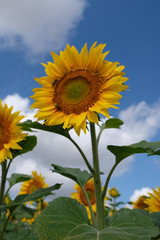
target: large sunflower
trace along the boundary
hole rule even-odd
[[[119,93],[129,87],[122,84],[129,79],[122,76],[126,73],[122,72],[125,66],[118,66],[119,62],[111,62],[104,60],[108,52],[102,53],[105,46],[105,44],[100,44],[96,46],[95,42],[88,51],[86,43],[79,54],[77,50],[74,46],[70,47],[68,44],[65,50],[60,52],[60,55],[51,52],[54,62],[48,62],[48,64],[42,64],[44,65],[47,76],[34,79],[41,85],[41,88],[36,88],[32,90],[36,93],[31,97],[36,101],[32,104],[32,108],[40,109],[35,116],[40,120],[45,120],[45,125],[56,125],[63,124],[63,128],[70,128],[72,125],[79,136],[81,128],[86,133],[86,120],[96,123],[98,123],[98,115],[101,114],[108,118],[109,117],[108,108],[118,108],[113,105],[115,104],[119,104],[118,100],[122,97]]]
[[[145,202],[148,206],[147,209],[148,210],[150,211],[148,212],[160,212],[160,187],[157,187],[157,190],[153,189],[153,193],[154,194],[150,193],[149,192],[150,198],[146,199]]]
[[[78,192],[71,193],[71,198],[75,199],[85,206],[86,209],[88,214],[89,219],[91,220],[91,215],[87,201],[85,196],[81,187],[76,183],[74,189]],[[94,213],[96,213],[96,206],[95,191],[94,184],[94,180],[93,178],[88,181],[87,182],[85,186],[85,189],[87,193],[90,200],[91,205]],[[107,200],[106,196],[105,199],[106,200]]]
[[[16,112],[12,113],[13,107],[8,108],[7,104],[2,103],[0,98],[0,163],[1,163],[9,158],[12,159],[12,154],[10,150],[13,149],[20,149],[22,148],[18,145],[18,141],[19,142],[25,139],[25,137],[29,134],[25,133],[22,133],[22,130],[20,126],[17,126],[20,120],[24,118],[24,116],[19,116],[19,113],[21,112]]]
[[[41,188],[45,188],[49,185],[47,183],[46,185],[45,179],[44,181],[45,177],[42,177],[41,172],[38,176],[38,173],[36,171],[32,171],[32,175],[33,179],[23,182],[22,187],[21,186],[19,194],[30,194],[37,190],[37,189]]]

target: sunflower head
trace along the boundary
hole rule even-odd
[[[19,116],[19,113],[21,112],[16,112],[12,113],[13,107],[8,108],[7,104],[2,104],[1,99],[0,100],[0,163],[8,159],[8,158],[12,159],[12,154],[10,150],[13,149],[21,149],[21,147],[17,143],[25,139],[25,137],[29,134],[25,133],[22,133],[22,130],[20,126],[17,126],[20,120],[24,118],[24,116]]]
[[[90,220],[91,220],[91,216],[87,201],[85,196],[81,187],[76,182],[74,189],[78,192],[71,193],[71,198],[74,198],[75,199],[85,206],[86,209]],[[85,186],[85,189],[87,193],[91,203],[93,211],[96,212],[96,206],[95,193],[94,182],[93,178],[88,181],[87,182]]]
[[[153,194],[151,193],[149,193],[150,197],[149,198],[145,200],[145,204],[146,204],[148,205],[147,210],[149,210],[150,214],[152,212],[160,212],[160,187],[157,187],[157,191],[156,189],[153,189]]]
[[[22,186],[21,186],[19,194],[30,194],[37,190],[37,189],[41,188],[45,188],[49,185],[47,183],[46,185],[45,179],[44,181],[45,177],[42,177],[41,172],[38,176],[38,173],[35,171],[33,171],[32,174],[33,179],[31,179],[27,181],[23,182]],[[29,203],[32,204],[32,201]]]
[[[136,209],[143,209],[144,210],[148,208],[148,203],[147,205],[146,200],[149,198],[145,196],[140,196],[136,201],[131,204],[133,204],[133,208]]]
[[[89,219],[91,220],[91,215],[87,201],[85,196],[81,187],[76,183],[74,189],[78,192],[71,193],[71,198],[73,198],[80,202],[80,203],[84,205],[87,211]],[[89,180],[88,180],[85,186],[85,189],[88,195],[93,211],[96,213],[96,203],[95,194],[94,179],[92,178]],[[107,199],[107,197],[105,197],[105,202]],[[103,191],[103,188],[102,189]]]
[[[114,187],[110,189],[109,188],[108,192],[111,197],[116,198],[120,196],[120,194],[118,190]]]
[[[77,50],[74,46],[70,47],[69,45],[58,55],[52,52],[53,62],[47,62],[49,63],[44,65],[47,76],[35,80],[41,85],[41,88],[37,88],[33,90],[35,92],[32,98],[36,101],[32,104],[32,108],[38,108],[39,110],[35,116],[40,120],[45,120],[45,125],[56,125],[63,124],[64,129],[73,126],[79,136],[81,128],[86,133],[86,122],[88,121],[98,123],[99,118],[99,114],[101,114],[108,118],[109,117],[108,108],[118,108],[114,106],[119,103],[118,101],[121,97],[120,92],[128,88],[123,83],[128,80],[124,75],[126,73],[122,72],[125,66],[117,66],[120,64],[116,62],[111,62],[104,60],[108,52],[102,52],[106,44],[100,44],[96,46],[95,42],[88,52],[87,44],[85,44],[80,53]]]

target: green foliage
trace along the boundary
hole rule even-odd
[[[123,240],[149,240],[153,237],[157,236],[159,231],[151,222],[150,218],[132,210],[126,209],[122,209],[119,211],[115,212],[108,225],[105,229],[99,231],[90,224],[87,215],[86,209],[81,205],[76,200],[68,198],[58,198],[53,200],[47,208],[43,212],[38,218],[36,222],[36,233],[38,234],[39,240],[87,240]]]
[[[13,158],[17,157],[17,156],[33,150],[33,149],[36,145],[37,144],[37,140],[36,136],[28,136],[25,138],[26,139],[19,142],[18,143],[22,149],[20,150],[11,149],[11,151]]]
[[[36,222],[36,232],[39,236],[39,240],[57,240],[64,239],[71,230],[82,224],[85,224],[90,225],[90,223],[88,217],[87,212],[84,206],[82,205],[74,199],[62,197],[56,199],[52,201],[49,205],[42,213],[38,218]]]
[[[104,123],[100,126],[100,130],[97,138],[97,144],[99,143],[100,137],[103,131],[106,129],[112,128],[119,129],[122,124],[123,126],[123,121],[119,120],[121,119],[115,118],[111,118],[107,120],[106,119],[105,123]]]
[[[147,210],[135,209],[133,211],[140,213],[148,217],[149,217],[153,224],[159,228],[159,235],[160,233],[160,212],[155,212],[149,213]]]
[[[53,169],[52,171],[60,174],[73,180],[79,184],[80,186],[84,187],[86,183],[89,179],[93,177],[94,176],[90,173],[89,173],[85,170],[81,171],[80,169],[76,168],[68,168],[62,167],[58,165],[54,164],[50,164],[54,167],[54,171]]]
[[[101,131],[102,130],[109,128],[118,128],[119,129],[122,124],[123,126],[123,121],[119,120],[121,119],[115,118],[111,118],[107,120],[106,119],[105,123],[103,123],[100,127]]]
[[[27,181],[31,179],[33,179],[33,177],[29,175],[23,174],[14,173],[11,175],[12,176],[7,179],[9,183],[9,186],[10,188],[14,185],[21,182]]]
[[[26,202],[38,200],[39,199],[50,194],[53,190],[58,190],[61,186],[61,184],[54,184],[56,185],[46,188],[40,188],[35,191],[31,194],[26,194],[18,195],[11,204],[0,206],[0,208],[6,208],[6,207],[10,209],[12,211],[19,206]]]
[[[21,123],[19,123],[19,127],[20,125],[24,131],[32,131],[32,129],[34,129],[46,131],[59,134],[65,137],[70,138],[70,137],[69,133],[68,133],[70,129],[65,129],[62,127],[62,123],[61,125],[50,126],[44,125],[46,124],[41,124],[37,122],[33,122],[30,120],[26,120],[28,121],[25,121]]]
[[[148,153],[148,155],[156,155],[156,151],[159,147],[160,149],[160,141],[156,142],[150,142],[152,143],[145,141],[141,141],[141,142],[133,144],[126,146],[116,146],[110,145],[106,148],[115,155],[116,159],[116,163],[118,163],[120,162],[127,157],[128,157],[134,154],[144,153]],[[157,155],[159,155],[159,150],[158,153]]]

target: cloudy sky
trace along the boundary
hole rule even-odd
[[[51,60],[50,50],[57,53],[65,48],[67,43],[76,46],[79,51],[87,41],[89,48],[93,42],[103,43],[107,44],[105,50],[111,50],[107,56],[107,60],[120,62],[120,64],[125,65],[125,71],[128,78],[129,91],[123,92],[123,97],[120,102],[119,110],[110,110],[110,114],[123,120],[125,124],[118,130],[106,130],[102,135],[99,149],[101,170],[102,168],[106,175],[114,162],[114,157],[106,149],[107,144],[125,145],[137,142],[142,140],[155,141],[160,141],[160,98],[159,94],[160,84],[159,69],[160,43],[160,17],[159,13],[160,5],[160,0],[130,0],[116,0],[110,1],[102,0],[98,1],[84,0],[7,0],[0,0],[0,65],[1,69],[0,74],[1,79],[0,96],[9,106],[13,105],[15,110],[20,110],[28,118],[33,119],[36,110],[30,110],[32,89],[39,86],[32,77],[40,77],[45,75],[44,68],[41,64]],[[78,167],[84,170],[85,166],[78,152],[69,140],[63,138],[57,135],[41,132],[37,132],[38,143],[35,149],[31,152],[15,159],[10,170],[10,174],[13,172],[30,174],[32,170],[36,170],[46,177],[46,180],[51,186],[57,182],[64,183],[61,189],[55,196],[64,195],[68,196],[73,190],[73,182],[51,172],[51,163],[69,167]],[[160,161],[160,157],[148,157],[144,154],[131,157],[122,162],[115,171],[110,183],[110,187],[116,186],[121,194],[121,200],[128,201],[142,192],[146,192],[150,189],[159,186]],[[81,145],[91,162],[90,136],[82,134],[78,138],[73,131],[71,136]],[[17,192],[20,186],[16,186],[13,191]]]

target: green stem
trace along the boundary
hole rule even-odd
[[[97,228],[98,230],[102,230],[104,227],[104,215],[103,202],[101,196],[101,185],[100,172],[99,167],[98,150],[96,138],[95,125],[95,124],[90,122],[90,131],[91,135],[92,151],[93,158],[94,174],[94,181],[95,189],[96,207],[96,214]]]
[[[110,172],[109,173],[104,186],[101,196],[102,196],[102,200],[103,202],[107,191],[109,182],[113,172],[115,169],[117,165],[117,163],[115,163],[112,168]]]
[[[7,165],[7,161],[5,161],[1,163],[2,170],[1,181],[0,196],[0,204],[1,206],[4,202],[4,194],[5,190],[6,178],[7,173],[6,169]],[[0,211],[0,217],[1,219],[2,210],[1,208]]]
[[[81,186],[81,187],[86,198],[87,202],[91,215],[92,222],[94,227],[96,227],[96,222],[95,215],[92,208],[90,200],[88,196],[87,192],[83,186]]]
[[[9,220],[12,214],[11,211],[10,213],[6,220],[4,224],[1,232],[0,233],[0,240],[3,240],[3,235],[4,233]]]
[[[71,140],[71,141],[76,147],[80,153],[84,160],[88,168],[92,174],[94,174],[94,170],[90,164],[88,160],[82,150],[76,142],[70,137],[69,139]]]

